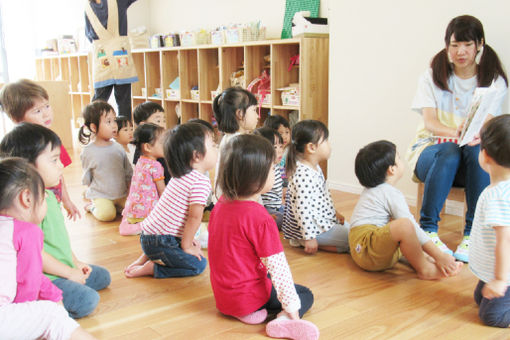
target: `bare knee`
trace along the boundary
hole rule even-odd
[[[393,238],[393,239],[398,240],[398,241],[406,236],[413,234],[415,235],[414,225],[413,224],[411,220],[407,218],[400,218],[390,222],[390,232]]]

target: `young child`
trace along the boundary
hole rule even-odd
[[[291,132],[290,125],[287,119],[280,115],[269,115],[264,122],[264,127],[268,127],[278,132],[281,136],[283,140],[283,149],[284,151],[280,163],[282,178],[284,187],[288,187],[288,180],[285,172],[285,167],[289,148],[288,148],[291,138]]]
[[[273,168],[275,179],[273,187],[268,192],[261,194],[262,203],[268,212],[275,220],[279,229],[281,229],[283,218],[283,207],[282,203],[283,193],[283,181],[281,175],[280,163],[283,153],[283,140],[280,134],[276,131],[268,127],[261,127],[253,132],[265,138],[274,146],[275,152],[275,159]]]
[[[286,170],[289,183],[285,201],[284,216],[282,228],[285,238],[289,240],[290,245],[295,247],[304,246],[306,253],[313,254],[319,249],[341,253],[349,251],[348,238],[348,226],[343,217],[335,208],[319,163],[328,159],[331,151],[328,139],[329,133],[327,127],[321,122],[314,120],[304,120],[295,125],[292,132],[292,142],[289,147]]]
[[[138,126],[146,123],[150,123],[161,126],[162,128],[166,129],[166,122],[164,110],[162,106],[154,102],[147,101],[138,105],[135,109],[133,115],[135,124]],[[165,179],[164,181],[165,185],[168,183],[171,177],[168,167],[164,158],[163,157],[156,159],[162,166],[164,170],[164,175]],[[137,165],[136,164],[141,154],[135,150],[133,160],[133,164]]]
[[[60,205],[51,191],[46,189],[46,196],[47,212],[40,226],[44,234],[43,269],[46,275],[63,293],[63,303],[70,316],[76,319],[83,317],[93,312],[99,300],[99,295],[96,291],[107,287],[110,283],[110,273],[104,268],[84,263],[78,260],[72,251]],[[21,157],[33,164],[42,178],[46,188],[54,186],[58,182],[62,172],[62,166],[59,160],[61,142],[58,136],[52,131],[42,126],[29,123],[22,123],[17,126],[5,136],[0,144],[0,157]]]
[[[510,115],[506,114],[491,119],[485,124],[480,134],[481,142],[480,147],[479,162],[481,166],[490,176],[490,185],[483,191],[478,200],[475,213],[469,248],[469,267],[479,281],[474,293],[474,298],[479,307],[479,316],[483,323],[489,326],[506,328],[510,327],[510,291],[508,287],[510,283],[510,146]]]
[[[140,233],[141,231],[139,222],[143,221],[155,207],[165,188],[164,179],[164,169],[156,159],[164,156],[163,147],[164,129],[156,124],[149,123],[147,124],[139,125],[135,131],[133,143],[141,155],[136,165],[132,179],[129,193],[125,207],[122,213],[123,217],[122,222],[119,227],[119,231],[121,235],[135,235]]]
[[[232,138],[226,146],[228,151],[221,156],[218,184],[223,193],[212,212],[209,223],[209,241],[210,279],[218,310],[224,314],[232,316],[247,324],[258,324],[264,322],[268,314],[278,314],[277,318],[267,324],[266,329],[268,336],[280,338],[303,339],[317,339],[320,331],[310,322],[299,319],[309,310],[313,303],[313,294],[308,288],[294,284],[291,272],[285,257],[275,221],[259,203],[260,195],[270,190],[274,182],[274,174],[272,170],[275,156],[273,146],[262,137],[253,135],[240,135]]]
[[[199,242],[194,237],[201,223],[204,208],[211,190],[210,178],[205,173],[215,167],[217,156],[217,147],[213,139],[212,133],[203,125],[195,123],[187,123],[178,126],[166,137],[164,145],[164,152],[170,168],[172,178],[163,193],[156,206],[145,220],[141,222],[142,233],[140,240],[143,252],[139,259],[126,268],[125,273],[127,277],[135,277],[149,275],[159,278],[193,276],[202,273],[207,264],[207,260],[203,256]]]
[[[71,319],[61,304],[62,298],[62,293],[42,272],[42,262],[41,253],[43,246],[43,234],[41,230],[36,224],[41,223],[46,213],[46,202],[44,198],[44,184],[42,179],[35,169],[25,160],[20,158],[7,158],[0,161],[0,254],[0,270],[2,274],[0,280],[0,339],[37,339],[41,338],[54,339],[94,339],[83,330],[75,320]]]
[[[355,161],[355,172],[358,179],[365,188],[361,195],[352,215],[349,236],[350,251],[354,262],[364,269],[370,271],[381,271],[391,268],[403,254],[417,273],[420,279],[431,280],[457,275],[462,267],[462,262],[456,262],[449,249],[439,249],[432,240],[418,225],[410,211],[402,193],[394,186],[402,176],[404,172],[404,166],[397,152],[394,144],[388,141],[378,141],[367,145],[359,151]],[[434,259],[435,263],[430,262],[425,256],[424,251]]]
[[[15,124],[26,122],[37,124],[50,128],[53,120],[53,112],[49,102],[49,97],[47,91],[41,86],[31,80],[21,79],[22,80],[4,85],[0,92],[0,101],[2,108]],[[54,192],[58,201],[62,203],[67,212],[69,218],[74,220],[81,217],[79,210],[71,200],[63,176],[55,187],[49,189]],[[61,144],[60,162],[66,167],[72,163],[72,161],[64,146]]]
[[[81,157],[83,172],[82,183],[87,186],[86,198],[93,201],[85,207],[98,221],[113,221],[116,217],[117,211],[122,212],[128,192],[133,170],[125,152],[119,144],[112,141],[117,129],[117,125],[115,121],[115,113],[110,105],[103,101],[96,101],[87,105],[83,112],[84,124],[79,131],[79,139],[82,144],[86,145],[83,149]]]
[[[135,147],[132,143],[133,137],[133,125],[131,120],[126,117],[122,116],[116,117],[117,128],[117,132],[114,137],[117,143],[118,143],[122,146],[128,157],[128,159],[132,165],[134,170],[133,158],[134,160]]]

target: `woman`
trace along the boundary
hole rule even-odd
[[[501,105],[507,91],[507,78],[496,53],[485,41],[483,27],[480,21],[475,17],[464,15],[452,19],[446,29],[445,40],[446,47],[433,57],[430,68],[421,76],[413,103],[411,108],[423,116],[423,123],[418,128],[416,137],[408,153],[408,159],[416,177],[425,184],[423,203],[420,215],[420,225],[440,247],[445,247],[439,239],[437,234],[439,215],[448,194],[452,186],[460,186],[465,188],[468,209],[465,218],[464,238],[454,254],[458,260],[468,262],[468,244],[476,203],[481,192],[489,183],[489,176],[478,165],[479,143],[476,139],[471,143],[462,147],[453,142],[449,142],[438,144],[436,136],[457,138],[462,128],[474,91],[476,87],[493,87],[496,95],[490,106],[487,119],[501,114]]]

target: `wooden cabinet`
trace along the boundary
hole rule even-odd
[[[268,114],[278,114],[289,118],[289,112],[299,111],[299,119],[316,119],[328,124],[328,103],[329,37],[306,37],[293,39],[260,41],[220,46],[206,45],[153,49],[133,50],[134,62],[138,71],[139,82],[133,84],[132,99],[133,108],[145,101],[153,101],[162,105],[166,113],[167,127],[170,128],[179,123],[178,110],[182,116],[180,121],[185,122],[192,118],[199,118],[212,122],[213,116],[211,92],[218,88],[222,90],[231,86],[231,73],[244,68],[244,84],[248,84],[266,69],[271,76],[271,101],[262,105],[261,124]],[[283,105],[279,88],[285,87],[292,83],[300,84],[300,104],[295,106]],[[166,93],[169,86],[178,76],[180,80],[180,98],[169,98]],[[299,54],[300,64],[289,69],[290,58]],[[197,98],[193,98],[190,90],[197,85],[200,93]]]

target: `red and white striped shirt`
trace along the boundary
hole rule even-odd
[[[188,215],[190,205],[195,204],[206,205],[208,197],[211,191],[211,185],[209,177],[193,169],[191,172],[179,178],[171,178],[156,206],[145,220],[141,222],[141,229],[145,234],[162,235],[172,235],[176,237],[182,237],[184,228]]]

